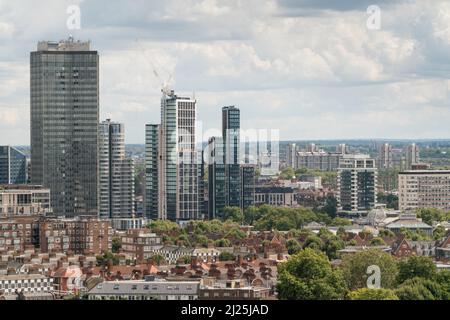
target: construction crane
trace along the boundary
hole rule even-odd
[[[146,61],[151,67],[154,75],[157,79],[159,81],[160,85],[161,92],[165,95],[170,95],[172,90],[171,87],[173,80],[173,75],[172,73],[167,71],[167,69],[161,67],[162,63],[156,63],[160,66],[159,70],[164,69],[168,75],[168,80],[164,81],[156,70],[158,70],[157,69],[153,63],[151,62],[152,60],[146,57]],[[139,41],[139,39],[136,39],[136,43],[137,43],[141,50],[141,52],[145,52],[144,48],[143,47]],[[155,59],[153,60],[156,60],[156,56]]]

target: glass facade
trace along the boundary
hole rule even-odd
[[[26,156],[21,152],[14,147],[6,146],[0,146],[0,184],[26,184],[27,180],[27,163]]]
[[[55,214],[70,217],[81,215],[98,215],[98,134],[99,112],[99,57],[96,51],[89,51],[89,43],[76,43],[71,40],[58,43],[38,43],[39,51],[31,52],[31,182],[51,189],[51,200]]]

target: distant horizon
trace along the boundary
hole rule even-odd
[[[304,143],[313,142],[337,142],[335,143],[344,142],[385,142],[450,142],[450,138],[438,139],[428,138],[430,139],[392,139],[370,138],[356,138],[354,139],[314,139],[308,140],[310,139],[300,140],[279,140],[280,143],[287,143],[300,142]],[[134,145],[145,146],[145,142],[141,143],[124,143],[130,146]],[[30,145],[10,145],[13,147],[30,147]],[[208,143],[208,141],[202,141],[202,143]],[[254,140],[250,142],[255,142]],[[240,142],[243,143],[245,142]]]

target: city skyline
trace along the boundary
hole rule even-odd
[[[29,107],[28,53],[38,40],[61,40],[72,34],[78,40],[92,40],[102,59],[100,79],[100,119],[110,118],[125,124],[128,133],[126,143],[144,143],[143,130],[145,123],[157,122],[161,84],[173,75],[172,88],[181,94],[196,95],[199,118],[207,127],[220,128],[220,121],[216,116],[216,109],[224,105],[234,104],[241,109],[243,119],[242,128],[280,129],[280,140],[340,138],[345,139],[391,138],[395,139],[448,138],[445,120],[448,113],[448,64],[445,59],[450,47],[449,21],[445,19],[450,5],[440,0],[428,5],[425,1],[377,1],[381,11],[381,30],[371,30],[366,27],[368,1],[337,4],[330,1],[270,1],[256,4],[251,1],[219,3],[212,1],[194,1],[182,11],[176,1],[140,3],[125,11],[125,1],[117,1],[108,5],[86,1],[79,2],[81,13],[81,30],[67,30],[67,7],[72,4],[67,1],[49,1],[39,6],[31,2],[26,5],[0,2],[0,45],[3,49],[0,82],[2,89],[0,93],[0,144],[28,145],[29,137],[28,127]],[[52,12],[52,19],[47,19],[41,8]],[[160,80],[153,75],[153,68],[160,74]]]

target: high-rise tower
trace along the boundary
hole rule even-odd
[[[90,42],[75,42],[71,39],[58,42],[38,42],[37,51],[31,53],[31,92],[30,96],[31,108],[31,182],[49,188],[51,192],[51,202],[55,214],[71,217],[81,215],[98,215],[98,134],[99,112],[99,57],[97,51],[90,50]]]

